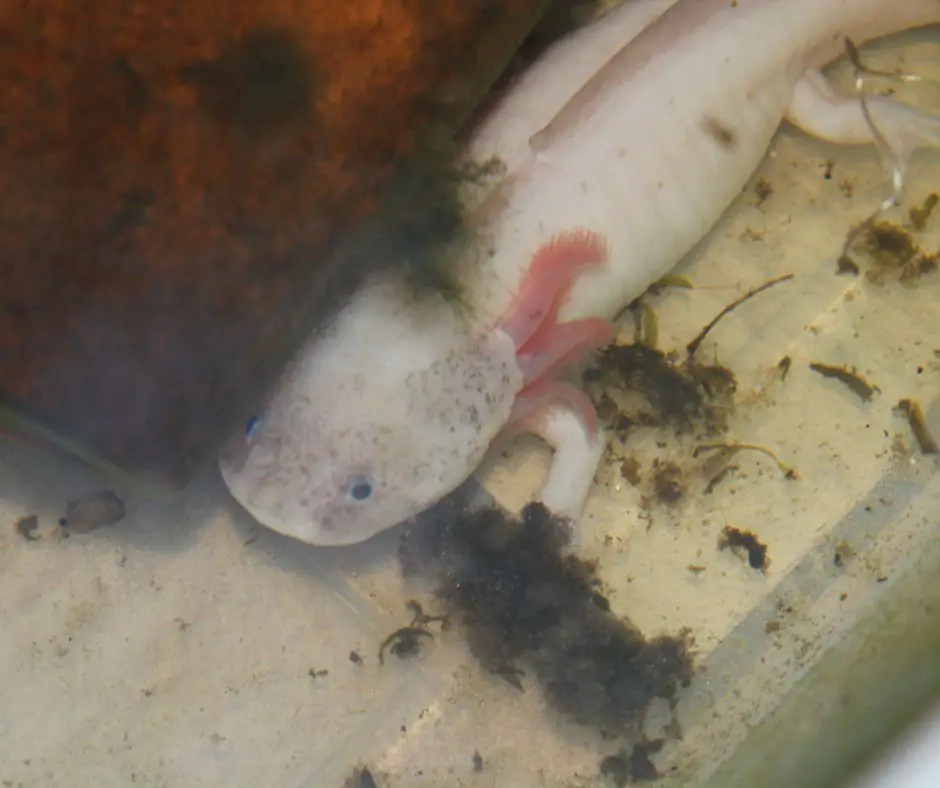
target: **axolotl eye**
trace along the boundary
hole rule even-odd
[[[258,430],[261,424],[261,420],[259,416],[252,415],[246,423],[244,435],[246,439],[250,439]]]
[[[349,480],[347,487],[347,494],[350,499],[357,502],[364,502],[370,499],[373,493],[373,486],[371,482],[368,478],[361,476],[355,476]]]

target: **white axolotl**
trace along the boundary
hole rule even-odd
[[[311,338],[286,371],[259,416],[222,451],[221,474],[233,496],[264,526],[311,544],[338,545],[360,542],[431,507],[472,475],[495,439],[525,430],[540,435],[556,450],[540,498],[551,511],[578,518],[603,451],[604,439],[588,397],[560,375],[585,352],[610,341],[612,317],[672,268],[710,230],[759,166],[781,121],[787,119],[812,135],[847,144],[872,143],[874,125],[902,164],[920,146],[940,147],[940,120],[883,96],[869,99],[870,124],[857,97],[837,97],[817,69],[844,53],[847,38],[856,43],[940,21],[940,0],[631,0],[555,45],[514,85],[472,137],[468,154],[483,161],[496,154],[505,164],[503,177],[470,209],[480,237],[462,269],[469,311],[435,298],[414,299],[395,277],[378,277],[362,288],[327,328]]]

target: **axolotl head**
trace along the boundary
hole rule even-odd
[[[429,508],[466,480],[481,460],[490,443],[508,419],[521,379],[511,340],[500,333],[473,332],[465,314],[442,299],[412,296],[401,284],[380,279],[362,289],[324,330],[312,338],[288,367],[263,408],[221,451],[220,472],[233,497],[260,523],[276,531],[314,545],[342,545],[360,542]]]

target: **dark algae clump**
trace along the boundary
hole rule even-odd
[[[649,782],[659,779],[660,775],[649,756],[661,750],[664,743],[660,738],[655,740],[645,740],[634,745],[630,752],[624,752],[604,758],[600,766],[601,775],[610,778],[614,785],[620,788],[630,783]]]
[[[679,432],[695,431],[705,435],[717,435],[725,431],[728,417],[733,410],[733,399],[736,383],[733,373],[725,367],[694,362],[677,363],[661,351],[640,344],[608,346],[599,353],[595,362],[585,373],[586,390],[597,408],[599,416],[619,434],[625,434],[632,427],[670,427]],[[620,401],[624,392],[630,392],[633,402]]]
[[[753,532],[744,530],[731,526],[725,526],[719,539],[719,549],[723,550],[728,549],[739,551],[746,556],[748,564],[751,568],[765,571],[769,565],[768,548]]]
[[[886,221],[873,221],[858,233],[858,237],[850,246],[870,262],[865,271],[866,278],[874,284],[885,284],[889,281],[896,280],[907,285],[914,285],[922,276],[936,272],[938,264],[938,255],[926,252],[918,244],[911,232],[904,228]],[[838,272],[859,274],[859,265],[851,255],[847,253],[842,255],[838,263]],[[928,199],[925,205],[923,217],[912,208],[912,226],[915,232],[921,231],[934,204]]]
[[[552,517],[541,504],[529,504],[518,520],[497,509],[483,509],[447,518],[431,533],[409,534],[401,546],[404,571],[430,571],[437,584],[436,595],[464,633],[473,655],[486,670],[504,679],[509,685],[525,691],[531,680],[537,681],[553,709],[582,724],[595,726],[606,734],[615,735],[633,731],[654,698],[674,700],[679,687],[689,684],[693,671],[688,633],[648,640],[630,623],[612,613],[593,564],[563,552],[571,535],[567,523]]]

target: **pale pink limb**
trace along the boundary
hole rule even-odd
[[[499,327],[509,335],[518,350],[527,345],[538,347],[548,342],[552,330],[557,324],[557,315],[572,286],[583,271],[606,264],[607,250],[603,237],[591,231],[579,229],[558,234],[536,252],[520,283],[518,292],[507,312],[499,322]]]
[[[516,348],[517,359],[526,387],[541,378],[558,376],[567,366],[577,362],[585,351],[607,344],[613,339],[613,330],[607,321],[594,318],[558,324],[558,314],[578,276],[586,270],[605,264],[607,257],[607,247],[601,235],[579,228],[558,234],[536,252],[522,280],[516,298],[498,325],[512,340]]]
[[[580,516],[605,448],[605,436],[598,426],[597,414],[590,400],[582,391],[567,383],[550,381],[537,383],[531,390],[525,389],[517,399],[510,422],[505,429],[510,432],[530,432],[539,436],[554,448],[554,455],[548,475],[540,493],[541,502],[554,514],[577,521]]]
[[[614,338],[613,328],[609,322],[599,319],[586,319],[556,325],[546,343],[532,351],[528,351],[525,347],[517,352],[517,362],[523,374],[526,387],[544,379],[552,379],[568,367],[578,362],[586,351],[609,344]]]
[[[558,315],[572,287],[584,271],[607,263],[607,247],[602,235],[584,230],[574,230],[556,236],[537,251],[521,282],[518,295],[498,326],[514,341],[517,362],[523,373],[524,386],[517,396],[509,421],[502,433],[503,437],[523,432],[535,433],[555,449],[555,455],[540,497],[548,509],[557,515],[578,520],[606,443],[593,404],[582,390],[555,378],[568,366],[577,361],[584,352],[609,343],[613,337],[613,328],[607,321],[595,318],[558,323]]]
[[[547,410],[561,408],[566,409],[577,415],[587,433],[594,437],[598,430],[598,419],[596,411],[590,399],[582,390],[567,382],[545,379],[525,388],[518,394],[509,420],[503,429],[504,433],[516,434],[528,432],[538,434],[540,429],[539,423]]]

